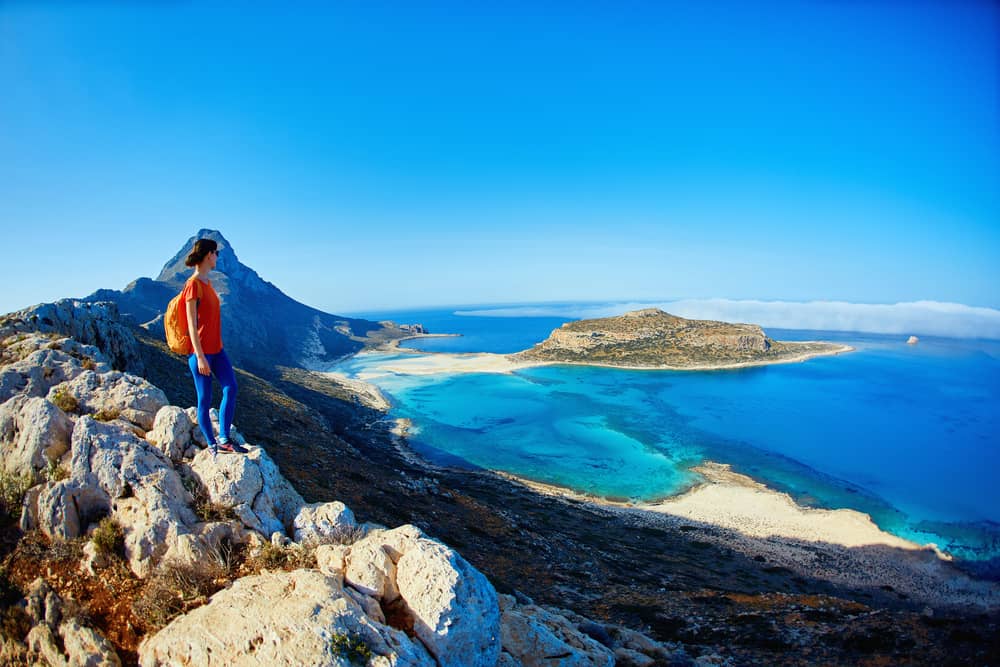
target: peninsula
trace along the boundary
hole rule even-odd
[[[563,363],[639,368],[707,370],[800,361],[813,357],[836,354],[853,350],[850,346],[821,342],[781,342],[770,339],[758,325],[729,323],[717,321],[685,319],[654,308],[627,312],[620,316],[569,322],[554,330],[548,338],[528,350],[512,355],[513,360],[522,362]]]

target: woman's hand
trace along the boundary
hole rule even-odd
[[[202,375],[208,376],[211,375],[211,369],[209,363],[207,359],[204,355],[198,355],[197,360],[198,372]]]

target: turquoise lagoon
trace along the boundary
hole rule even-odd
[[[386,375],[372,380],[393,400],[393,416],[412,419],[416,430],[410,445],[430,461],[492,469],[609,498],[648,500],[681,493],[700,480],[691,468],[706,460],[725,463],[808,506],[857,509],[870,515],[883,529],[923,544],[930,542],[967,560],[996,560],[1000,552],[1000,342],[923,338],[918,345],[906,345],[904,337],[855,333],[769,330],[771,336],[782,340],[830,340],[855,346],[854,353],[791,364],[712,372],[635,371],[575,366],[550,366],[524,369],[512,374]],[[566,320],[551,318],[458,317],[450,311],[378,314],[379,319],[424,323],[431,331],[464,333],[462,338],[427,339],[408,343],[441,352],[511,352],[528,347]],[[354,375],[375,369],[387,360],[387,355],[362,355],[346,361],[339,370]]]

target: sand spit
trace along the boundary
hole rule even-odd
[[[787,568],[804,576],[817,577],[848,587],[890,590],[931,606],[994,609],[1000,608],[1000,585],[971,578],[951,564],[950,557],[931,545],[919,545],[880,530],[868,515],[849,509],[823,510],[800,506],[788,495],[769,488],[744,475],[733,472],[728,465],[708,462],[693,469],[707,481],[678,496],[654,503],[630,503],[607,500],[496,471],[498,475],[516,481],[540,493],[587,502],[625,516],[640,526],[686,526],[695,537],[725,546],[774,566]]]
[[[405,353],[407,357],[387,359],[357,374],[357,379],[370,380],[386,375],[421,375],[479,373],[511,373],[521,369],[555,365],[570,365],[618,368],[630,370],[695,371],[729,370],[749,367],[802,362],[815,357],[836,355],[853,351],[853,347],[843,345],[831,350],[803,354],[777,360],[748,362],[733,364],[707,365],[684,367],[662,366],[621,366],[595,363],[539,361],[527,360],[516,356],[492,353],[453,353],[425,352],[403,348],[393,348],[394,353]],[[337,373],[338,377],[346,377],[342,374]]]

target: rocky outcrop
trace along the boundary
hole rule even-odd
[[[52,387],[72,379],[89,368],[102,373],[111,369],[96,347],[82,345],[68,339],[35,334],[19,334],[0,339],[7,343],[3,351],[4,360],[13,360],[0,370],[0,404],[18,394],[31,397],[45,397]]]
[[[44,470],[51,461],[59,461],[69,449],[73,423],[64,412],[48,400],[38,397],[30,397],[21,394],[0,405],[0,464],[7,472],[15,474],[31,474]]]
[[[117,305],[113,303],[64,299],[53,303],[41,304],[9,314],[0,319],[0,339],[25,332],[38,333],[56,333],[87,345],[92,345],[101,350],[114,368],[142,375],[144,368],[136,339],[126,325],[121,322]]]
[[[115,371],[102,373],[87,370],[67,382],[52,388],[49,393],[49,399],[53,400],[59,395],[66,397],[76,405],[76,411],[82,414],[99,414],[105,420],[120,418],[137,426],[144,431],[152,430],[156,414],[168,402],[164,393],[159,389],[140,377]]]
[[[488,580],[451,548],[427,537],[413,525],[390,530],[376,530],[350,548],[344,555],[344,581],[361,593],[377,598],[383,608],[390,606],[399,612],[442,667],[494,665],[499,655],[499,612],[496,592]]]
[[[373,620],[345,589],[340,580],[313,570],[299,570],[242,578],[230,588],[215,595],[209,603],[176,620],[140,646],[139,661],[143,667],[174,665],[224,666],[295,665],[338,666],[352,664],[351,651],[368,659],[360,661],[373,667],[404,665],[416,667],[435,667],[435,661],[420,643],[412,640],[403,632]]]
[[[293,520],[294,540],[299,543],[343,541],[353,534],[358,528],[353,512],[340,501],[322,503],[314,503],[300,507]]]
[[[502,640],[504,652],[525,667],[612,667],[615,663],[614,653],[608,648],[581,631],[564,616],[534,605],[519,605],[514,597],[505,595],[500,597]]]

